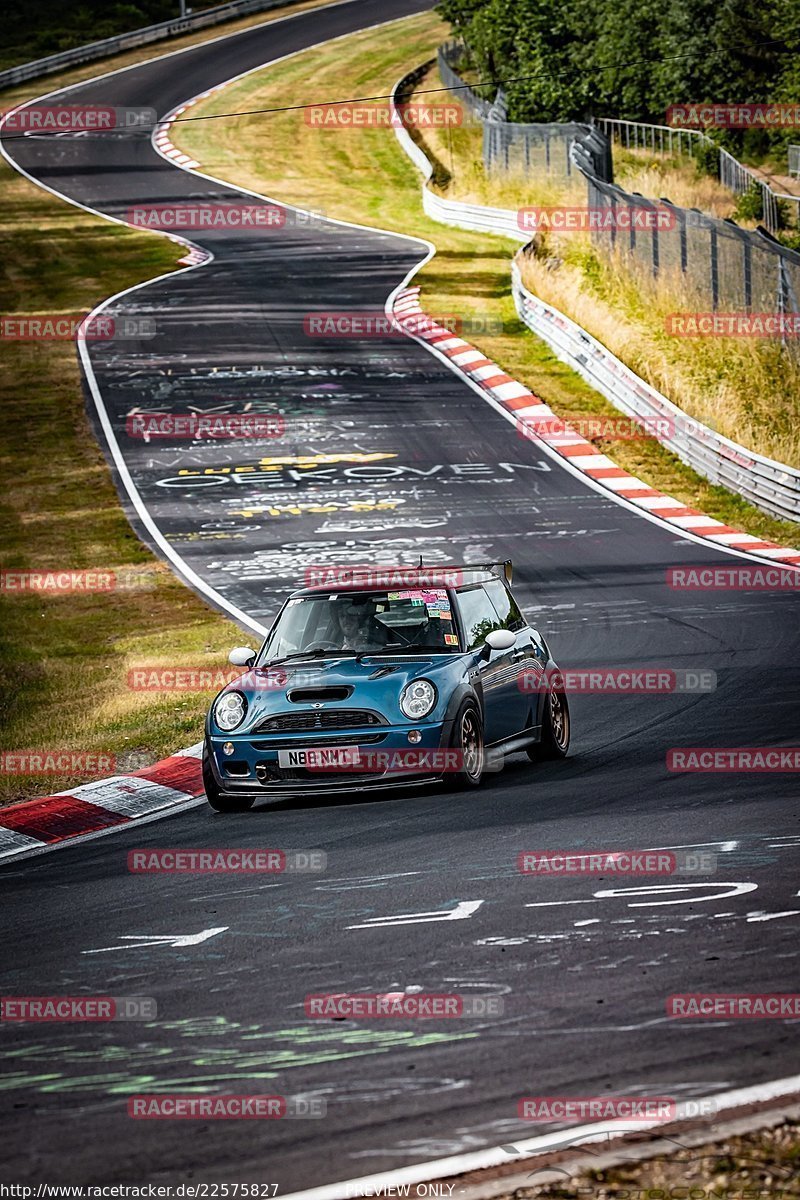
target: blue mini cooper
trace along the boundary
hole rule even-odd
[[[245,811],[261,798],[332,792],[368,792],[445,780],[455,788],[477,788],[486,770],[498,769],[507,753],[526,752],[530,759],[565,757],[570,741],[570,716],[562,681],[542,636],[527,623],[509,589],[511,563],[446,568],[358,568],[346,573],[347,582],[323,583],[294,592],[285,603],[258,653],[244,647],[231,651],[230,662],[247,670],[217,695],[207,716],[202,767],[206,797],[215,811]]]

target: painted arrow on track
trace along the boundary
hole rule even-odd
[[[346,927],[351,929],[377,928],[391,926],[467,919],[473,915],[484,902],[483,900],[458,902],[453,910],[437,910],[413,914],[402,914],[388,917],[372,918],[363,923]]]
[[[162,945],[167,945],[175,947],[185,947],[199,944],[218,934],[225,931],[230,927],[216,927],[204,930],[196,934],[188,935],[121,935],[120,941],[134,943],[126,945],[119,945],[82,951],[83,954],[92,954]]]

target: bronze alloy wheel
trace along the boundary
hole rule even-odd
[[[481,783],[484,767],[484,750],[483,733],[479,713],[471,703],[462,708],[458,723],[457,746],[461,753],[462,759],[460,774],[463,785],[474,787]]]

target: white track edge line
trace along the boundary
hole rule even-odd
[[[550,1152],[559,1148],[559,1138],[570,1143],[571,1149],[606,1138],[612,1128],[608,1123],[572,1127],[550,1135],[541,1135],[525,1140],[513,1140],[520,1153],[510,1155],[503,1145],[449,1156],[417,1165],[341,1181],[288,1194],[283,1200],[343,1200],[343,1196],[379,1194],[379,1189],[396,1188],[400,1185],[411,1185],[524,1160],[532,1155]],[[800,1075],[765,1082],[747,1088],[731,1090],[703,1098],[699,1103],[708,1102],[716,1107],[717,1112],[751,1104],[763,1103],[800,1092]],[[663,1122],[630,1122],[630,1132],[664,1128]]]
[[[129,496],[145,525],[174,564],[180,564],[179,570],[185,578],[194,579],[204,595],[215,598],[220,607],[260,635],[265,636],[268,630],[227,601],[193,572],[165,541],[152,520],[129,474],[108,417],[85,344],[85,326],[108,305],[127,294],[182,273],[198,269],[214,261],[213,253],[180,236],[165,231],[149,229],[145,231],[167,238],[206,256],[202,262],[156,276],[121,291],[105,299],[86,317],[79,331],[78,348],[98,415],[111,452]],[[19,104],[0,119],[0,135],[4,120],[14,112],[52,96],[81,87],[89,83],[156,61],[259,28],[303,16],[308,13],[297,13],[210,40],[106,73],[63,88],[59,88]],[[3,856],[0,860],[0,867],[33,857],[116,833],[129,827],[126,823],[35,847],[29,847]],[[92,208],[60,192],[32,176],[8,154],[0,136],[0,152],[11,167],[35,186],[86,212],[127,228],[134,228],[127,222]],[[144,816],[132,818],[130,823],[145,824],[205,804],[205,796],[200,796]],[[242,73],[213,87],[214,92],[246,76],[326,44],[322,42],[291,53]],[[259,194],[193,170],[184,164],[179,169],[260,199],[270,199]],[[157,122],[151,134],[151,146],[164,160],[174,166],[179,166],[163,152],[155,142],[161,128],[170,122],[169,115]],[[334,42],[407,19],[400,17],[326,40]],[[375,228],[324,217],[332,223],[374,232]],[[386,230],[377,230],[388,235],[420,241],[411,235],[399,234]],[[200,93],[189,101],[185,101],[175,107],[186,107],[208,93]],[[337,0],[321,8],[332,8],[356,0]],[[291,205],[282,206],[307,215],[317,215]]]
[[[430,1172],[436,1171],[438,1175],[448,1172],[452,1174],[469,1169],[475,1169],[481,1165],[496,1165],[500,1163],[509,1161],[510,1156],[500,1147],[495,1147],[490,1149],[465,1155],[450,1156],[450,1158],[435,1160],[420,1167],[402,1168],[399,1172],[387,1173],[382,1176],[369,1176],[365,1178],[374,1182],[376,1178],[386,1178],[398,1183],[401,1176],[413,1175],[409,1182],[421,1182],[437,1177]],[[731,1107],[736,1103],[740,1104],[747,1103],[741,1097],[748,1093],[752,1095],[751,1103],[768,1100],[800,1089],[800,1076],[795,1076],[746,1089],[724,1093],[712,1098],[720,1108]],[[412,235],[393,233],[393,236],[405,237],[411,240],[417,241],[427,246],[428,252],[426,256],[409,271],[403,282],[396,287],[387,300],[385,307],[386,314],[392,316],[391,307],[397,294],[404,289],[417,273],[436,253],[435,246],[427,239]],[[634,506],[629,502],[625,502],[617,494],[598,486],[596,482],[589,477],[573,468],[572,473],[592,486],[594,490],[609,497],[640,516],[650,520],[664,528],[674,532],[676,527]],[[15,857],[16,861],[24,857],[29,857],[44,853],[51,849],[62,848],[102,837],[118,831],[126,826],[120,825],[64,841],[39,848],[32,848],[22,852]],[[359,1184],[360,1180],[350,1180],[298,1193],[293,1193],[287,1196],[285,1200],[340,1200],[339,1189],[354,1183]],[[27,178],[34,184],[70,203],[74,203],[78,207],[119,224],[126,225],[126,223],[71,200],[54,189],[40,183],[21,168],[6,154],[5,148],[0,137],[0,151],[12,167]],[[475,392],[486,400],[516,426],[516,420],[512,415],[475,383],[467,378],[464,373],[455,366],[443,354],[436,355],[449,366],[463,380],[471,385]],[[176,805],[173,809],[161,814],[157,813],[140,818],[135,823],[139,825],[160,819],[164,816],[198,806],[205,802],[203,797],[198,797],[183,804]],[[129,67],[121,68],[68,87],[55,90],[19,106],[23,107],[61,91],[67,91],[86,83],[118,73],[155,60],[149,59],[141,63],[133,64]],[[270,200],[270,198],[246,189],[237,188],[235,184],[212,177],[189,167],[184,166],[177,168],[216,183],[239,190],[262,199]],[[713,544],[713,548],[718,552],[731,554],[735,557],[745,558],[749,560],[757,556],[733,550]],[[543,443],[541,448],[563,467],[567,470],[567,460],[553,452]],[[123,291],[110,298],[92,312],[90,317],[117,298],[137,288],[130,288]],[[374,230],[374,227],[360,225],[325,217],[333,223],[356,228]],[[265,64],[255,70],[265,69],[289,58],[306,51],[302,50]],[[212,42],[221,41],[226,37],[230,37],[250,30],[243,30],[196,44],[207,45]],[[170,272],[135,286],[143,287],[160,279],[166,278],[180,272]],[[253,72],[249,71],[215,86],[222,88],[242,77]],[[708,541],[687,533],[688,539],[696,542],[701,545],[708,546]],[[166,55],[154,56],[158,58],[164,58],[196,48],[194,45]],[[409,334],[404,330],[407,336],[411,336],[420,344],[426,346],[430,351],[435,352],[433,347],[424,342],[421,338]],[[471,1160],[482,1159],[498,1155],[502,1156],[489,1162],[476,1163]],[[312,215],[309,210],[302,209],[291,205],[284,205],[294,211]],[[353,34],[344,35],[327,41],[336,41],[341,40],[345,37],[355,36],[364,30],[360,30]],[[603,1133],[587,1136],[586,1141],[595,1140],[606,1135]],[[214,259],[210,257],[205,263],[184,269],[189,270],[198,269]],[[368,27],[366,29],[378,28],[384,25],[395,23],[391,21]],[[306,13],[277,19],[281,21],[295,18]],[[153,141],[153,147],[167,161],[171,161],[157,149]],[[352,0],[337,0],[337,4],[354,2]],[[390,233],[390,231],[379,229],[376,232]],[[319,47],[328,43],[324,42],[315,44]],[[272,24],[277,22],[266,21],[262,24]],[[739,1097],[738,1101],[731,1100],[732,1097]],[[259,28],[263,26],[254,26],[250,29]],[[592,1127],[582,1127],[589,1131]],[[0,132],[2,129],[2,121],[0,121]],[[248,617],[247,624],[252,624]],[[522,1142],[523,1148],[528,1143]],[[225,607],[231,611],[226,602]],[[192,243],[184,243],[192,247]],[[398,18],[403,21],[408,18]],[[337,5],[332,5],[324,7],[333,7]],[[309,47],[305,49],[312,49],[316,47]],[[536,1142],[538,1138],[530,1140]],[[728,1103],[724,1103],[727,1097]],[[469,1159],[469,1165],[465,1165]]]

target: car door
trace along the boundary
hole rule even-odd
[[[520,730],[524,706],[524,697],[517,687],[518,660],[516,656],[517,647],[513,646],[507,650],[490,650],[487,657],[480,657],[475,664],[482,688],[484,701],[484,735],[486,744],[490,745],[511,736]],[[488,633],[504,626],[483,584],[475,584],[457,592],[457,603],[467,650],[478,651],[483,647]]]
[[[516,632],[517,640],[510,653],[514,668],[513,682],[506,688],[506,702],[510,712],[514,713],[513,733],[536,728],[540,723],[539,714],[542,692],[545,687],[545,671],[546,655],[535,633],[527,623],[515,600],[501,579],[495,579],[484,584],[485,589],[498,615],[499,627]]]

